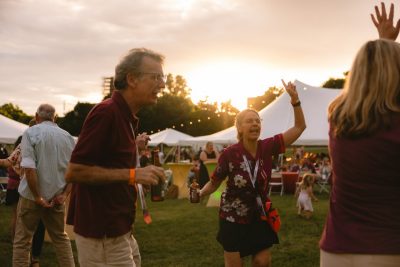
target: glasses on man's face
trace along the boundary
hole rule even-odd
[[[153,72],[140,72],[141,75],[150,75],[151,79],[155,81],[160,82],[166,83],[167,79],[167,75],[166,77],[164,74]]]

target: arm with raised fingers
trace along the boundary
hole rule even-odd
[[[395,41],[397,38],[399,34],[400,28],[400,18],[397,22],[395,26],[394,23],[394,6],[393,2],[390,6],[389,16],[388,14],[387,16],[385,5],[382,1],[381,6],[381,11],[380,11],[378,6],[375,6],[375,17],[374,14],[370,14],[373,23],[377,29],[379,36],[379,38],[382,38],[391,40]]]
[[[291,99],[291,103],[293,107],[294,111],[294,125],[286,131],[283,134],[283,139],[285,146],[286,147],[290,145],[299,138],[303,131],[305,130],[306,126],[304,115],[301,107],[301,103],[297,92],[295,84],[289,82],[287,85],[283,79],[282,83],[286,91],[289,95]]]

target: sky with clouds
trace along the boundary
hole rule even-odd
[[[246,98],[262,94],[270,86],[279,85],[280,77],[289,80],[297,79],[312,85],[319,85],[330,77],[341,77],[343,72],[348,70],[359,47],[368,40],[376,39],[377,35],[369,15],[378,1],[368,0],[226,0],[115,0],[111,1],[91,0],[0,0],[0,105],[11,102],[32,115],[39,104],[46,102],[54,105],[58,113],[62,114],[72,109],[77,102],[98,102],[102,97],[102,77],[111,76],[120,57],[130,48],[139,47],[150,48],[166,56],[164,72],[182,75],[187,79],[194,100],[205,99],[223,101],[232,99],[233,104],[242,107]],[[400,17],[395,9],[395,18]]]

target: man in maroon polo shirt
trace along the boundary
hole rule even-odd
[[[67,181],[73,183],[67,219],[68,224],[74,225],[74,229],[79,261],[81,266],[102,266],[107,265],[130,266],[140,266],[140,255],[137,243],[131,232],[135,214],[137,193],[134,183],[147,184],[157,184],[160,179],[165,180],[163,169],[152,165],[142,168],[136,169],[138,145],[143,147],[148,135],[138,135],[137,130],[138,120],[135,115],[142,107],[157,103],[157,95],[165,85],[165,78],[162,67],[164,57],[150,50],[142,48],[130,50],[128,54],[121,59],[115,70],[114,85],[116,89],[111,98],[104,101],[94,107],[87,117],[70,161],[65,177]]]

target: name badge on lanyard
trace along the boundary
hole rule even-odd
[[[258,205],[261,209],[262,213],[263,216],[267,216],[266,215],[263,205],[262,200],[255,187],[256,179],[257,181],[257,176],[259,165],[259,160],[257,160],[255,165],[254,172],[254,173],[251,172],[250,163],[246,156],[244,155],[243,154],[243,158],[245,165],[247,171],[251,181],[254,189],[256,190],[257,194],[256,200]]]

